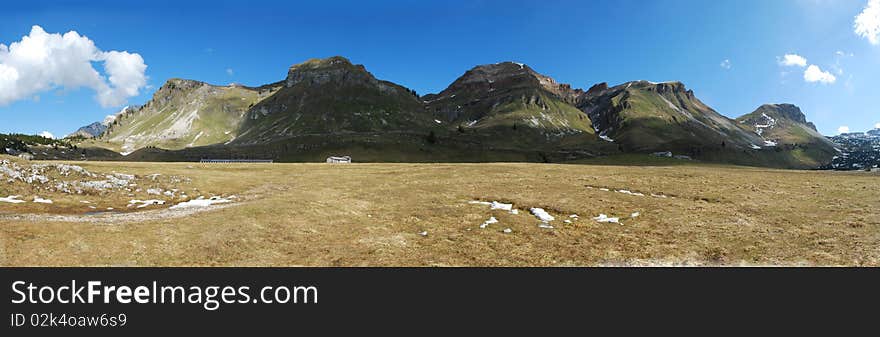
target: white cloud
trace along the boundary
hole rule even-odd
[[[234,75],[234,70],[230,68],[227,68],[226,71],[226,73],[230,76]]]
[[[98,98],[101,105],[106,107],[123,105],[127,100],[127,98],[137,96],[140,89],[146,86],[146,78],[145,74],[146,66],[142,57],[136,53],[132,54],[125,51],[120,52],[116,51],[111,51],[102,53],[101,58],[104,62],[105,71],[109,77],[110,87],[99,92]]]
[[[115,115],[107,115],[102,122],[103,125],[108,126],[114,122],[116,120],[117,116]]]
[[[836,77],[829,72],[821,70],[822,69],[815,65],[811,65],[804,71],[804,80],[811,83],[815,82],[819,82],[825,84],[832,84],[836,82]]]
[[[118,106],[124,104],[127,99],[139,94],[139,90],[146,86],[145,70],[147,66],[139,54],[122,51],[103,51],[97,48],[92,40],[73,31],[62,34],[45,32],[41,27],[34,25],[28,35],[8,46],[0,44],[0,106],[32,96],[39,93],[60,88],[71,89],[86,87],[96,91],[96,100],[104,107]],[[103,63],[103,75],[93,67],[92,62]]]
[[[43,131],[37,135],[51,139],[55,139],[55,137],[53,134],[48,131]]]
[[[799,55],[795,54],[787,54],[779,59],[779,63],[784,66],[792,66],[807,67],[807,59]]]
[[[850,132],[850,128],[847,126],[840,126],[837,130],[839,134],[848,133]]]
[[[862,12],[855,18],[854,27],[854,32],[858,35],[868,40],[871,44],[876,45],[880,44],[880,0],[870,0]]]
[[[721,67],[728,70],[732,68],[732,64],[730,60],[729,59],[725,59],[720,63],[720,67]]]
[[[880,129],[880,122],[879,122],[875,124],[874,127],[876,129]]]

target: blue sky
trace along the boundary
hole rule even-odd
[[[421,94],[438,92],[474,65],[510,60],[526,63],[537,71],[584,89],[598,82],[617,84],[631,80],[682,81],[704,102],[731,118],[753,111],[763,103],[793,103],[801,107],[823,134],[836,134],[842,125],[854,131],[872,129],[880,120],[876,79],[880,78],[880,47],[854,31],[854,20],[871,0],[736,0],[722,1],[656,0],[601,1],[333,1],[294,3],[263,1],[253,4],[243,1],[117,3],[113,1],[75,1],[5,4],[0,16],[0,43],[10,47],[38,25],[48,34],[75,32],[91,41],[102,56],[111,51],[127,51],[124,64],[138,65],[136,53],[146,66],[142,83],[136,75],[116,84],[102,65],[110,56],[89,61],[99,76],[73,83],[68,77],[46,73],[31,80],[49,82],[36,89],[26,89],[20,82],[6,80],[14,95],[0,96],[0,132],[37,133],[46,130],[59,137],[118,110],[120,105],[143,103],[170,77],[190,78],[217,84],[240,83],[255,86],[283,79],[289,66],[314,57],[341,55],[367,67],[376,76],[417,90]],[[807,63],[785,66],[779,61],[787,54],[802,56]],[[19,75],[35,73],[38,64],[17,67]],[[804,72],[811,66],[819,67],[812,78],[815,82],[805,81]],[[0,56],[0,89],[3,85],[3,60]],[[61,86],[50,79],[65,78]],[[74,67],[59,67],[61,73]],[[135,95],[126,85],[139,91]]]

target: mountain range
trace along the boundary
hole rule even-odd
[[[877,170],[880,166],[880,128],[876,128],[863,133],[862,132],[844,133],[830,138],[836,145],[839,151],[832,157],[832,161],[823,167],[824,169],[845,170]]]
[[[698,99],[693,91],[680,82],[633,81],[614,86],[601,82],[584,91],[562,84],[522,63],[506,62],[477,66],[465,72],[443,91],[422,96],[404,86],[375,78],[366,68],[340,56],[323,59],[313,59],[290,67],[284,80],[257,87],[236,85],[218,86],[192,80],[170,79],[144,105],[127,108],[106,121],[89,125],[74,133],[80,148],[104,148],[123,154],[115,160],[196,160],[204,158],[254,158],[284,161],[319,161],[330,155],[351,155],[355,161],[426,162],[538,161],[560,162],[625,153],[648,153],[666,151],[710,162],[793,168],[817,168],[830,163],[836,152],[834,143],[818,133],[798,107],[788,104],[767,104],[734,120],[720,114]]]

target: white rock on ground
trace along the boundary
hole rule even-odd
[[[510,228],[506,228],[501,232],[508,234],[512,232],[512,229]]]
[[[631,218],[635,218],[640,216],[640,212],[634,212],[631,214]]]
[[[53,201],[48,199],[44,199],[38,196],[35,196],[33,200],[34,203],[53,204]]]
[[[424,231],[417,233],[421,236],[427,236],[428,234],[428,232],[427,231]]]

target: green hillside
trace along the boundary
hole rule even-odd
[[[390,82],[378,80],[361,65],[354,65],[341,56],[325,59],[314,59],[291,67],[279,90],[252,107],[238,130],[239,136],[233,144],[253,144],[276,141],[290,137],[306,135],[392,131],[428,132],[434,123],[414,93],[410,90]]]
[[[729,149],[748,149],[750,144],[759,141],[758,137],[738,127],[735,122],[721,115],[697,99],[692,91],[679,82],[655,83],[644,81],[637,81],[610,88],[606,86],[594,87],[580,98],[578,106],[594,120],[594,124],[601,135],[609,137],[621,145],[626,151],[637,152],[663,151],[684,152],[691,155],[696,155],[703,151]]]
[[[276,90],[270,86],[258,88],[252,88],[235,85],[225,86],[216,86],[193,80],[171,79],[162,86],[148,103],[138,109],[131,109],[117,116],[115,120],[95,143],[107,143],[122,152],[129,152],[148,146],[175,149],[228,142],[236,137],[243,118],[249,108]]]

